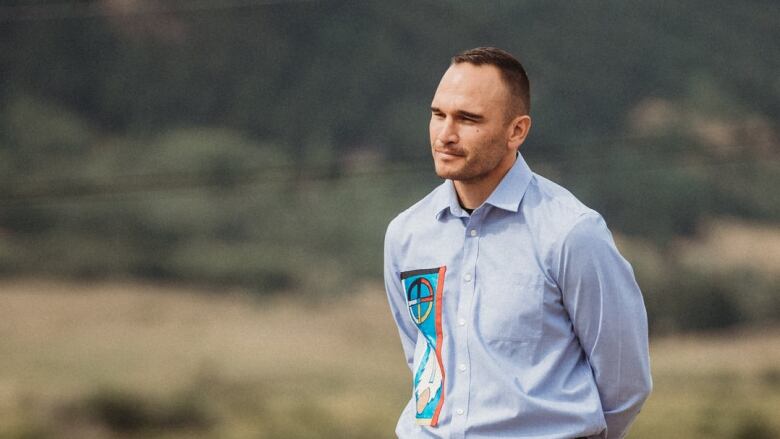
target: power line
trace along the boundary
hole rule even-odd
[[[314,2],[319,0],[224,0],[220,1],[200,0],[188,0],[186,1],[159,1],[144,3],[136,3],[132,8],[122,9],[108,9],[98,1],[86,2],[67,2],[32,5],[0,6],[0,22],[15,22],[78,19],[84,19],[121,16],[134,16],[152,14],[183,13],[253,8],[267,6]]]
[[[433,175],[432,166],[429,159],[414,162],[420,165],[392,165],[370,166],[345,172],[334,171],[333,167],[304,168],[300,169],[284,166],[245,169],[225,177],[212,174],[192,173],[176,173],[145,175],[129,175],[113,177],[109,180],[89,180],[63,179],[38,182],[30,189],[0,193],[0,207],[15,207],[95,199],[111,201],[116,201],[116,196],[141,195],[150,193],[188,191],[208,189],[231,190],[242,187],[282,183],[287,184],[352,180],[394,174],[429,173]],[[592,166],[582,166],[577,169],[566,171],[567,175],[617,175],[664,172],[673,169],[703,169],[733,166],[739,167],[761,163],[778,163],[778,159],[754,159],[740,160],[715,160],[693,163],[672,163],[646,167],[626,167],[614,169],[596,169]],[[535,168],[555,167],[561,164],[550,161],[539,161],[534,163]],[[592,157],[585,160],[595,163],[601,163],[601,157]],[[8,187],[20,185],[7,182],[0,187]]]
[[[30,203],[60,202],[64,199],[102,197],[116,195],[139,194],[155,192],[167,192],[201,190],[205,189],[230,190],[240,187],[279,183],[288,184],[334,181],[369,177],[379,174],[408,173],[430,170],[430,166],[382,165],[381,169],[372,166],[347,172],[337,171],[331,166],[299,168],[288,166],[277,166],[237,170],[227,174],[181,172],[175,173],[117,176],[102,180],[68,179],[57,179],[20,182],[0,182],[0,187],[9,188],[23,186],[32,187],[22,190],[0,191],[0,206],[26,205]]]
[[[76,199],[103,199],[110,197],[158,192],[177,192],[210,189],[229,191],[241,187],[280,183],[285,184],[303,184],[313,182],[349,180],[381,175],[418,173],[433,176],[431,156],[404,157],[404,163],[384,163],[377,161],[363,164],[342,160],[318,166],[292,164],[226,169],[220,169],[216,172],[192,172],[188,171],[147,174],[113,175],[107,178],[90,179],[69,177],[48,179],[18,179],[0,180],[0,188],[12,188],[0,191],[0,206],[13,206],[50,203]],[[568,148],[574,147],[574,152],[553,154],[546,154],[543,160],[530,160],[535,169],[558,170],[568,175],[585,175],[659,172],[679,168],[707,168],[760,163],[776,163],[778,159],[758,158],[737,160],[717,159],[695,162],[675,162],[664,164],[658,162],[659,153],[668,153],[667,157],[675,157],[692,152],[690,148],[683,150],[673,147],[653,136],[607,136],[567,144]],[[597,155],[579,153],[588,146],[620,145],[638,145],[641,149],[630,148],[607,152]],[[653,166],[634,166],[604,169],[604,163],[614,166],[616,155],[631,162],[651,162]],[[542,145],[529,145],[535,149],[548,150],[553,147],[562,145],[546,143]],[[734,150],[745,146],[733,145]]]

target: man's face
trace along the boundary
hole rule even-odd
[[[504,83],[497,67],[490,65],[477,66],[469,63],[452,64],[445,73],[436,91],[431,105],[430,138],[436,173],[439,177],[460,181],[478,181],[496,172],[504,172],[498,169],[502,161],[515,154],[513,147],[509,147],[508,142],[510,134],[508,115],[510,100],[509,90]]]

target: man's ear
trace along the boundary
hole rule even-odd
[[[517,151],[525,140],[530,130],[532,122],[529,115],[522,115],[520,116],[516,116],[512,121],[509,127],[510,130],[507,145],[511,148]]]

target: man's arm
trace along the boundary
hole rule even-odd
[[[623,437],[652,389],[649,360],[647,318],[642,296],[629,263],[620,255],[602,218],[597,213],[589,213],[581,216],[562,242],[557,260],[558,281],[562,292],[564,305],[568,311],[576,334],[588,358],[598,387],[610,439]]]
[[[416,344],[417,329],[412,323],[409,317],[406,300],[406,294],[402,287],[402,283],[400,277],[400,272],[396,264],[397,259],[392,249],[395,242],[393,234],[393,224],[391,223],[386,232],[384,246],[384,278],[385,288],[392,316],[398,328],[402,346],[409,369],[413,370],[414,353]]]

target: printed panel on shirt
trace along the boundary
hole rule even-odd
[[[414,375],[413,384],[416,403],[416,419],[418,424],[435,427],[438,423],[439,416],[444,400],[444,370],[441,353],[442,345],[442,301],[446,266],[436,268],[412,270],[401,273],[401,279],[405,289],[410,318],[422,333],[426,341],[425,349]]]

